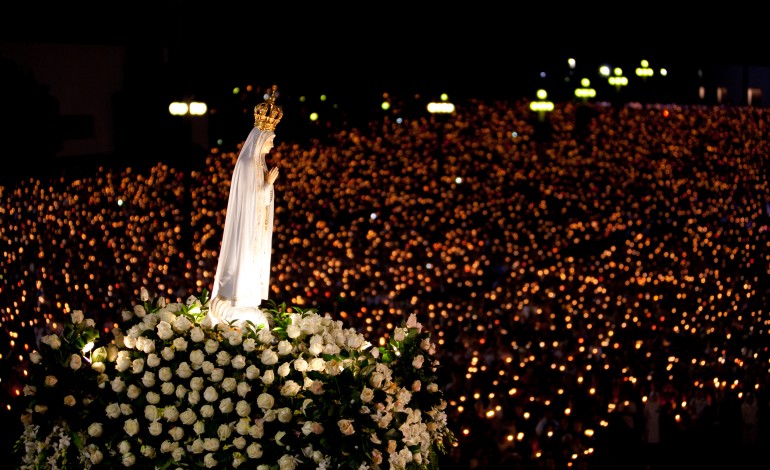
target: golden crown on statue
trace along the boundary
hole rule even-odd
[[[277,86],[273,85],[270,90],[265,102],[258,104],[254,109],[254,117],[255,121],[254,126],[262,130],[275,130],[276,126],[280,121],[283,115],[283,112],[280,106],[275,105]]]

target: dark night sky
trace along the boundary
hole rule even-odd
[[[24,2],[0,17],[0,41],[31,41],[94,44],[115,44],[136,47],[164,47],[176,82],[193,86],[210,84],[226,78],[264,77],[264,81],[309,82],[353,88],[371,85],[440,84],[480,89],[501,85],[536,71],[538,67],[570,57],[588,61],[618,61],[626,57],[643,57],[671,64],[731,64],[770,65],[770,55],[763,37],[766,26],[751,6],[734,2],[709,8],[702,3],[672,9],[670,2],[632,2],[608,8],[609,4],[540,2],[531,4],[496,2],[475,2],[453,6],[408,2],[360,2],[330,7],[328,2],[297,6],[295,2],[210,2],[177,0],[152,2]]]

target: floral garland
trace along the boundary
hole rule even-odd
[[[23,388],[26,411],[21,418],[25,428],[13,450],[19,469],[128,467],[165,469],[222,467],[290,470],[295,468],[406,469],[438,468],[438,457],[457,441],[447,426],[446,407],[436,373],[439,366],[430,337],[412,314],[384,347],[372,347],[360,333],[314,311],[271,304],[271,327],[214,323],[208,313],[207,291],[182,303],[167,303],[161,296],[152,302],[143,287],[139,303],[123,313],[123,322],[110,341],[101,341],[93,320],[84,318],[82,311],[73,312],[61,335],[48,335],[30,355],[30,382]]]

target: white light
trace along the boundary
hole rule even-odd
[[[197,116],[204,115],[207,111],[207,106],[205,103],[199,102],[191,102],[189,106],[189,111],[191,115],[195,115]]]
[[[377,218],[377,214],[375,213],[371,213],[370,215],[370,219],[373,220],[375,220]]]
[[[454,104],[447,102],[432,102],[427,105],[427,111],[433,114],[439,113],[448,114],[454,112],[455,108]]]
[[[462,177],[456,177],[455,182],[458,184],[462,183],[463,180]]]
[[[117,202],[118,204],[118,206],[122,206],[124,202],[122,199],[123,198],[119,198]]]
[[[181,102],[172,102],[169,106],[169,111],[171,115],[179,116],[187,114],[188,110],[188,104]]]

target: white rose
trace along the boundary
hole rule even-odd
[[[310,371],[323,371],[325,368],[325,361],[324,359],[319,357],[314,357],[316,358],[312,358],[308,363],[308,367],[307,370]]]
[[[143,374],[142,380],[142,384],[147,388],[151,388],[155,385],[156,381],[155,375],[153,372],[147,371]]]
[[[50,349],[57,350],[61,347],[61,341],[58,335],[52,334],[45,336],[40,340],[45,344],[46,344],[52,348]]]
[[[116,403],[109,403],[105,409],[105,412],[108,417],[114,419],[120,416],[121,414],[119,405]]]
[[[99,373],[99,374],[103,374],[106,370],[106,366],[104,362],[95,362],[91,364],[92,371],[93,370]]]
[[[191,321],[186,317],[180,314],[175,320],[173,324],[173,328],[175,331],[180,333],[188,331],[193,325]],[[176,339],[175,342],[176,344]]]
[[[102,462],[103,458],[103,453],[97,448],[92,451],[91,452],[89,458],[90,462],[94,465],[97,465]]]
[[[308,368],[308,364],[307,362],[304,358],[300,357],[296,359],[295,359],[293,363],[294,369],[300,372],[306,372]]]
[[[206,418],[211,418],[214,414],[214,409],[212,405],[208,404],[201,407],[200,412],[201,417]]]
[[[190,386],[192,390],[194,390],[198,391],[203,390],[203,389],[205,385],[204,379],[201,377],[193,377],[190,381]]]
[[[222,413],[227,414],[232,412],[234,407],[233,403],[231,398],[227,397],[222,400],[219,404],[219,409]]]
[[[411,391],[415,392],[419,392],[421,389],[421,382],[420,380],[416,380],[412,383],[411,387]]]
[[[324,393],[323,384],[323,382],[319,380],[313,380],[311,384],[310,385],[309,389],[313,394],[318,395]]]
[[[124,422],[123,430],[130,436],[133,436],[137,434],[139,430],[139,424],[137,419],[129,419]]]
[[[194,326],[190,331],[190,337],[193,342],[200,342],[204,340],[205,338],[205,334],[201,328],[197,326]]]
[[[210,380],[214,382],[221,382],[224,377],[224,370],[221,368],[216,368],[211,371],[211,373]]]
[[[264,421],[261,419],[256,419],[253,424],[249,430],[249,435],[255,439],[259,440],[264,437]]]
[[[125,322],[131,319],[134,315],[132,311],[123,309],[121,313],[122,319]]]
[[[222,350],[217,353],[216,360],[216,362],[220,367],[224,367],[229,365],[232,358],[230,354],[226,350]]]
[[[99,437],[102,435],[103,431],[103,427],[101,423],[97,422],[90,424],[87,431],[89,436],[94,437]]]
[[[158,372],[158,377],[161,381],[166,382],[167,382],[173,378],[173,373],[170,367],[162,367]]]
[[[184,398],[188,390],[182,385],[180,384],[176,386],[175,391],[175,396],[180,399],[180,400]],[[169,382],[170,383],[173,385],[173,383]]]
[[[240,450],[244,449],[246,446],[247,441],[246,440],[243,436],[238,436],[232,440],[232,445],[236,448]],[[245,461],[245,459],[242,460]]]
[[[246,376],[249,380],[253,380],[259,377],[260,373],[260,371],[257,367],[252,364],[246,369]]]
[[[144,369],[145,361],[141,358],[137,358],[132,361],[131,369],[132,373],[136,374],[141,373]]]
[[[130,452],[131,447],[129,442],[125,440],[121,441],[118,445],[118,450],[120,454],[125,454],[129,452]]]
[[[144,414],[145,418],[149,421],[158,421],[161,417],[161,411],[154,405],[146,405],[144,409]]]
[[[71,315],[71,319],[73,323],[74,324],[78,324],[82,322],[84,318],[83,312],[80,310],[74,310]]]
[[[134,313],[137,317],[142,318],[146,315],[146,311],[142,305],[135,305],[133,309]]]
[[[52,375],[46,375],[44,383],[46,387],[51,387],[55,386],[58,381],[57,377]]]
[[[193,425],[193,429],[196,434],[199,435],[203,434],[205,431],[205,421],[201,420],[199,420]],[[208,406],[210,405],[205,405]]]
[[[42,356],[39,352],[35,350],[29,355],[30,361],[35,364],[37,364],[41,362]]]
[[[212,373],[215,368],[215,364],[209,361],[205,361],[201,364],[200,368],[204,374],[209,375]]]
[[[285,454],[279,458],[278,462],[280,470],[293,470],[297,468],[298,462],[296,458],[291,455]]]
[[[430,339],[431,338],[425,338],[421,341],[420,346],[420,348],[425,351],[429,351],[430,350],[432,345]]]
[[[80,355],[78,354],[72,354],[70,357],[70,361],[69,365],[71,369],[76,370],[80,369],[82,365],[82,360]]]
[[[177,408],[175,406],[171,405],[166,407],[163,410],[163,417],[169,422],[173,422],[177,421],[179,417],[179,413]]]
[[[205,343],[204,347],[206,352],[206,353],[211,354],[215,353],[218,349],[219,347],[219,343],[217,340],[213,339],[208,339]]]
[[[210,386],[205,389],[203,396],[205,400],[211,403],[212,402],[216,401],[218,399],[219,395],[215,387],[211,386]]]
[[[204,438],[203,443],[203,445],[205,450],[210,452],[214,452],[218,450],[220,446],[220,440],[217,438],[210,437],[212,438]]]
[[[278,361],[278,355],[271,349],[265,349],[261,355],[261,360],[262,364],[267,365],[275,365]]]
[[[179,377],[183,379],[189,378],[193,373],[193,371],[190,367],[186,362],[182,362],[177,366],[176,375]]]
[[[257,459],[262,457],[263,453],[262,448],[260,444],[255,442],[253,442],[247,447],[246,451],[249,458],[253,459]]]
[[[174,441],[180,441],[184,436],[184,429],[180,426],[175,426],[168,431],[168,432],[171,437]]]
[[[246,364],[246,360],[244,356],[239,354],[240,355],[237,355],[231,360],[230,365],[233,369],[239,370],[244,368]]]
[[[184,425],[190,425],[194,423],[197,419],[197,417],[195,413],[192,409],[188,408],[179,415],[179,417],[181,421]]]
[[[301,389],[301,386],[296,382],[292,380],[287,380],[282,387],[280,392],[282,396],[287,396],[292,397],[297,395]]]
[[[217,429],[217,436],[220,441],[224,441],[226,440],[231,436],[232,432],[232,427],[228,424],[221,424]]]
[[[186,452],[184,448],[180,447],[176,447],[172,452],[172,457],[176,462],[180,462],[185,454]]]
[[[427,387],[428,392],[434,393],[438,392],[438,385],[435,383],[430,383]]]
[[[191,352],[189,357],[190,361],[193,366],[200,367],[205,360],[205,353],[201,350],[196,349]]]
[[[140,396],[142,390],[137,386],[133,384],[132,384],[128,386],[127,391],[127,397],[132,400],[133,400]]]
[[[203,452],[204,450],[204,444],[202,439],[198,438],[193,441],[190,450],[192,452],[195,454],[199,454]]]
[[[352,435],[355,431],[352,420],[345,419],[337,420],[337,423],[341,433],[344,435]]]
[[[242,397],[243,398],[248,394],[251,389],[251,387],[248,383],[244,382],[239,382],[236,389],[238,396]]]
[[[380,372],[374,372],[370,377],[369,381],[370,385],[376,389],[381,389],[385,380],[385,375]]]
[[[400,327],[396,327],[398,328],[395,328],[394,336],[394,340],[399,342],[403,342],[405,338],[405,329]]]
[[[198,404],[200,400],[200,392],[196,390],[192,390],[187,394],[188,402],[189,404],[194,405]]]
[[[166,346],[161,352],[161,355],[163,359],[170,362],[171,361],[175,358],[175,350],[170,347]],[[182,338],[177,338],[178,340],[182,340],[184,343],[186,349],[187,342]],[[184,351],[184,349],[180,349],[178,350]],[[175,348],[176,346],[176,340],[175,341]]]
[[[282,423],[287,423],[291,422],[293,413],[292,412],[290,408],[286,407],[285,407],[278,410],[278,420]]]
[[[207,453],[204,457],[204,464],[206,468],[213,468],[218,467],[219,463],[215,458],[214,454],[210,453]]]
[[[290,363],[284,362],[286,363],[281,364],[278,369],[277,372],[280,377],[287,377],[290,372]]]
[[[261,328],[257,333],[257,338],[261,344],[271,344],[274,339],[274,337],[268,328]]]
[[[175,334],[172,327],[168,322],[164,321],[160,321],[156,327],[159,338],[164,341],[173,338]]]
[[[301,334],[301,328],[300,326],[295,324],[290,324],[292,325],[287,326],[286,331],[288,337],[292,339],[294,339],[298,338]]]
[[[119,377],[115,377],[110,383],[111,383],[111,387],[113,391],[117,393],[121,393],[125,390],[126,386],[124,381]]]
[[[263,393],[258,396],[257,401],[257,405],[264,410],[265,409],[271,409],[274,404],[274,400],[273,396],[267,393]]]
[[[248,338],[243,340],[242,347],[246,352],[251,352],[255,350],[256,346],[256,340],[253,338]]]
[[[416,369],[420,369],[423,365],[424,359],[423,355],[418,355],[413,359],[412,364]]]
[[[158,421],[155,421],[150,423],[148,427],[149,433],[153,436],[158,436],[162,433],[163,427],[162,428],[162,423]]]
[[[289,341],[285,340],[281,340],[278,344],[278,354],[283,356],[291,353],[293,349],[292,345]]]
[[[221,385],[222,389],[226,392],[231,392],[236,389],[237,383],[237,382],[235,378],[231,377],[226,377],[228,378],[221,379]],[[223,373],[224,375],[224,370]]]
[[[248,401],[243,400],[239,400],[236,405],[235,410],[237,415],[241,417],[248,417],[251,412],[251,407]]]
[[[235,430],[239,435],[244,436],[249,434],[251,426],[250,424],[250,420],[247,416],[243,418],[238,420],[235,425]],[[244,447],[239,447],[237,448],[241,449]]]
[[[120,411],[122,415],[127,416],[133,414],[133,409],[131,405],[126,403],[123,403],[119,405],[120,407]]]
[[[151,404],[158,404],[160,400],[160,396],[157,392],[149,391],[151,392],[147,392],[146,397],[147,402]]]
[[[134,465],[136,461],[136,458],[134,454],[129,452],[130,453],[123,454],[121,460],[122,465],[126,467],[130,467]]]
[[[360,398],[362,402],[367,403],[371,402],[374,397],[374,394],[373,389],[367,388],[369,387],[364,387],[361,393]]]
[[[156,453],[155,448],[149,445],[142,445],[141,450],[142,455],[146,457],[151,459],[155,457]]]
[[[146,365],[151,368],[155,368],[159,366],[161,361],[159,356],[155,353],[151,353],[147,356]]]
[[[265,385],[269,385],[273,383],[275,376],[274,372],[271,370],[266,370],[262,375],[261,380]]]
[[[75,406],[76,402],[76,400],[73,395],[68,395],[64,397],[63,402],[66,406],[71,406],[69,407]]]

